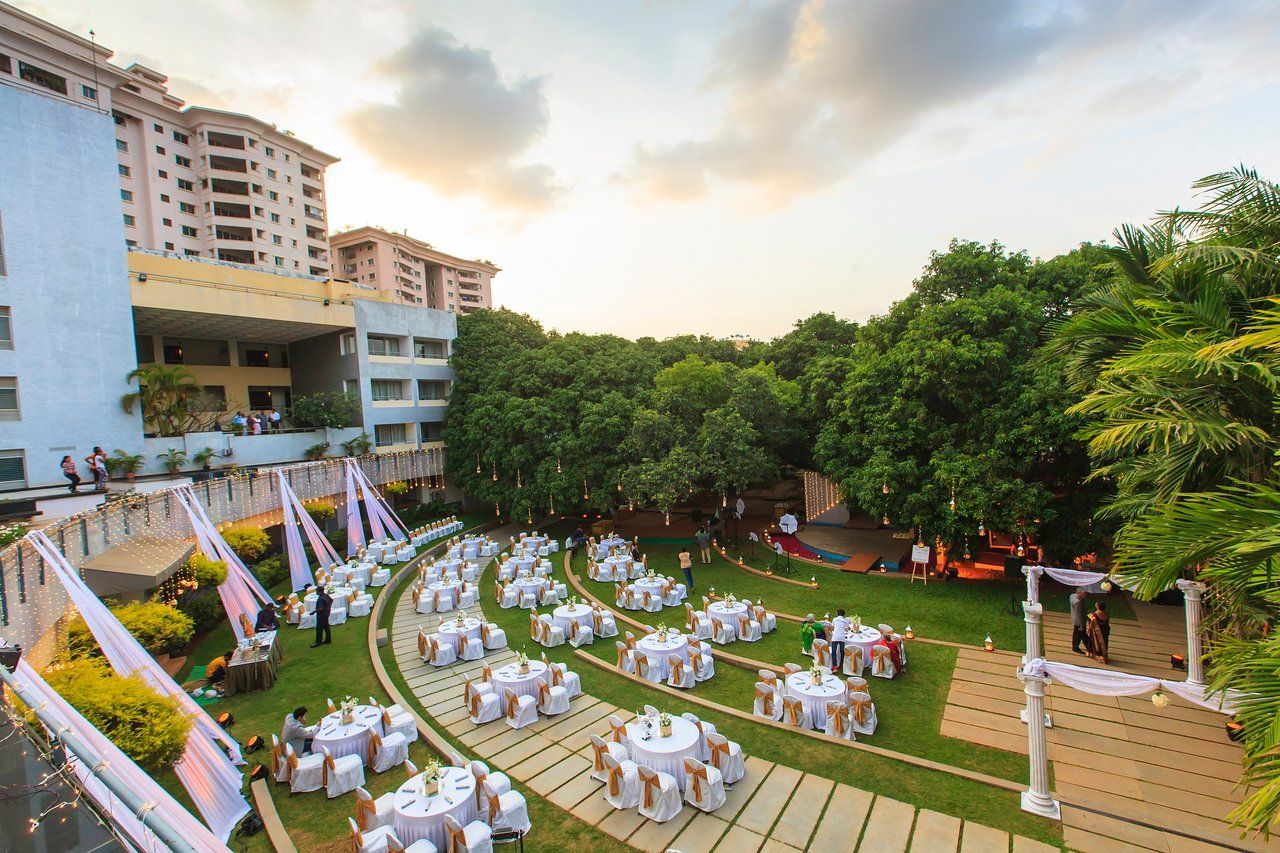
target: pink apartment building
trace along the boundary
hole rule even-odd
[[[492,279],[501,269],[491,263],[481,260],[467,261],[437,250],[429,244],[405,235],[370,226],[365,226],[330,236],[333,277],[375,286],[392,295],[399,302],[444,310],[464,315],[480,309],[493,307]]]

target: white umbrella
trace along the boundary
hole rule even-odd
[[[785,533],[790,534],[794,534],[798,528],[798,522],[796,518],[793,514],[788,513],[781,516],[778,523],[781,530]]]

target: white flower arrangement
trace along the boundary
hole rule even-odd
[[[672,721],[670,714],[664,711],[660,711],[658,715],[658,725],[661,727],[667,727],[671,725]]]
[[[529,659],[527,655],[523,652],[518,652],[516,658],[517,664],[522,667],[529,665]]]
[[[358,700],[349,695],[343,698],[340,703],[340,708],[344,715],[353,713],[358,704]]]
[[[729,604],[736,604],[738,600],[733,593],[728,593],[725,597],[725,602]]]
[[[668,626],[664,623],[657,623],[655,631],[659,637],[659,639],[665,641],[665,638],[668,632]]]
[[[855,632],[861,632],[862,628],[862,621],[859,615],[855,614],[852,618],[852,625]]]

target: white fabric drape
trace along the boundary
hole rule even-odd
[[[153,779],[46,683],[43,679],[25,660],[20,660],[14,673],[22,688],[42,710],[54,717],[56,729],[70,731],[100,760],[146,802],[155,804],[154,811],[198,850],[227,851],[227,847]],[[93,771],[95,763],[87,756],[85,760],[68,755],[74,763],[73,770],[81,787],[118,828],[125,833],[138,849],[150,853],[166,853],[170,848],[157,838],[130,809],[119,800]]]
[[[252,625],[259,608],[259,603],[269,603],[271,599],[264,589],[222,537],[204,512],[193,491],[187,487],[174,490],[175,497],[187,513],[201,551],[209,559],[224,562],[227,566],[227,577],[218,587],[218,592],[230,624],[238,640],[243,639],[245,634],[241,618],[243,614]]]
[[[348,460],[349,472],[354,473],[360,485],[364,498],[365,508],[370,518],[371,529],[378,531],[375,522],[386,532],[375,532],[375,538],[381,538],[385,536],[396,539],[406,538],[406,527],[354,460]]]
[[[98,597],[91,591],[64,556],[42,531],[32,531],[25,536],[62,582],[73,604],[79,611],[110,664],[120,675],[140,674],[159,694],[176,698],[182,710],[193,722],[184,756],[175,764],[175,771],[196,804],[207,825],[225,842],[236,823],[251,809],[241,793],[242,778],[231,762],[244,763],[238,743],[216,724],[173,679],[121,624]],[[231,757],[223,752],[219,742],[225,746]]]
[[[1237,691],[1228,691],[1225,695],[1221,693],[1208,693],[1204,686],[1181,681],[1168,680],[1118,671],[1097,669],[1049,661],[1037,658],[1024,665],[1024,673],[1040,676],[1048,676],[1061,684],[1093,695],[1112,696],[1137,696],[1163,689],[1201,707],[1228,714],[1235,713],[1242,695]]]
[[[347,553],[349,557],[355,555],[366,543],[361,514],[357,497],[356,478],[352,471],[352,460],[348,459],[344,463],[345,471],[346,503],[348,540]]]
[[[284,533],[293,589],[302,590],[316,581],[305,553],[299,529],[305,534],[316,556],[319,566],[330,569],[342,563],[332,545],[319,529],[288,482],[284,471],[276,469],[281,498],[281,504],[284,515]]]

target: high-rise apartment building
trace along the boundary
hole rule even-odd
[[[377,287],[399,303],[420,305],[465,315],[480,309],[493,307],[492,279],[501,269],[485,260],[468,261],[439,251],[429,244],[408,236],[369,226],[365,226],[330,236],[333,261],[332,273],[334,277]]]
[[[168,91],[166,75],[137,64],[122,69],[109,63],[112,52],[0,2],[0,82],[107,114],[115,121],[115,141],[125,242],[134,247],[264,267],[280,272],[327,276],[330,269],[324,170],[338,159],[257,118],[237,113],[187,105]]]

